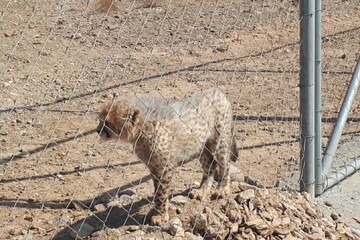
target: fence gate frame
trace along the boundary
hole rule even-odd
[[[300,184],[300,191],[308,192],[313,198],[319,196],[325,191],[360,169],[360,157],[354,159],[348,164],[329,174],[330,167],[334,156],[353,101],[355,97],[360,84],[360,56],[357,60],[357,63],[337,117],[324,153],[322,151],[322,92],[321,88],[322,68],[321,62],[322,48],[322,38],[321,34],[322,26],[322,21],[321,17],[322,9],[321,0],[300,0],[300,129],[300,149],[301,171],[299,180]]]

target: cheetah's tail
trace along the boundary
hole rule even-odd
[[[232,139],[231,149],[230,158],[233,162],[237,162],[239,158],[239,153],[236,143],[234,135]]]

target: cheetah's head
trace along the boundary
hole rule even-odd
[[[109,103],[103,106],[99,116],[100,121],[98,126],[97,131],[102,139],[107,140],[119,138],[123,141],[132,142],[136,136],[135,136],[138,129],[138,125],[140,118],[141,112],[139,108],[133,107],[129,107],[126,102],[122,101],[123,102],[115,102]]]

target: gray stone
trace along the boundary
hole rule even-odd
[[[200,230],[202,230],[206,228],[208,224],[207,217],[207,215],[202,213],[200,214],[196,214],[194,218],[192,220],[192,225],[193,225],[195,229]]]
[[[238,211],[234,210],[231,210],[227,211],[226,215],[229,219],[229,221],[233,223],[237,221],[239,219],[240,215],[240,213]]]
[[[68,216],[64,215],[60,218],[59,222],[61,227],[62,226],[66,226],[70,224],[70,218]]]
[[[249,227],[251,227],[259,225],[265,222],[264,221],[264,220],[259,217],[260,216],[255,215],[251,215],[247,221],[246,219],[245,225]]]
[[[203,237],[199,235],[195,235],[190,232],[185,232],[184,237],[185,239],[190,240],[203,240]]]
[[[181,195],[179,195],[174,197],[169,201],[172,203],[178,205],[187,203],[189,200],[190,199],[186,197]]]
[[[106,206],[105,205],[100,203],[101,204],[95,204],[97,205],[93,206],[93,209],[98,212],[101,212],[106,210]]]
[[[235,198],[235,199],[239,204],[247,200],[255,198],[255,190],[253,189],[249,189],[245,190],[239,193]]]
[[[175,237],[183,237],[185,236],[185,232],[182,226],[182,223],[180,219],[176,217],[173,218],[169,220],[170,225],[171,225],[168,231],[170,235],[174,236]]]

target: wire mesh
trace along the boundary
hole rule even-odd
[[[338,114],[358,58],[360,46],[357,37],[360,32],[360,25],[356,24],[358,19],[357,11],[359,10],[358,4],[354,1],[338,2],[324,1],[323,6],[323,100],[323,120],[324,136],[323,143],[325,145],[330,134],[334,123]],[[359,142],[358,133],[359,135],[359,126],[358,122],[359,116],[359,96],[357,95],[354,101],[342,134],[341,140],[332,163],[331,170],[334,171],[360,155],[358,146]]]
[[[247,176],[264,186],[274,186],[279,180],[286,181],[299,171],[298,62],[298,32],[299,24],[298,3],[289,0],[265,1],[233,0],[183,1],[103,1],[101,6],[95,1],[63,1],[8,0],[0,2],[1,16],[0,66],[1,90],[0,128],[1,172],[1,238],[24,236],[39,239],[60,239],[85,237],[106,228],[145,224],[143,219],[152,204],[153,185],[146,167],[131,151],[131,147],[118,141],[103,144],[93,130],[99,122],[96,116],[100,106],[114,97],[129,98],[147,93],[153,94],[164,100],[176,100],[211,87],[218,87],[226,94],[232,104],[234,116],[234,135],[240,151],[240,161],[233,164],[230,170],[233,184],[242,180]],[[341,79],[348,79],[355,51],[343,52],[343,43],[356,39],[358,30],[343,31],[341,23],[350,23],[350,19],[340,18],[340,13],[337,19],[326,15],[324,45],[329,57],[324,62],[325,76],[324,85],[331,94],[325,96],[324,117],[332,117],[343,91],[338,89],[346,84]],[[181,193],[201,181],[202,170],[198,161],[192,161],[177,168],[173,181],[171,196]],[[356,0],[343,3],[355,14]],[[325,1],[325,7],[330,9],[331,1]],[[185,206],[178,211],[192,211]],[[358,48],[354,41],[347,46]],[[358,125],[354,122],[355,132]],[[198,202],[203,208],[205,203]]]

